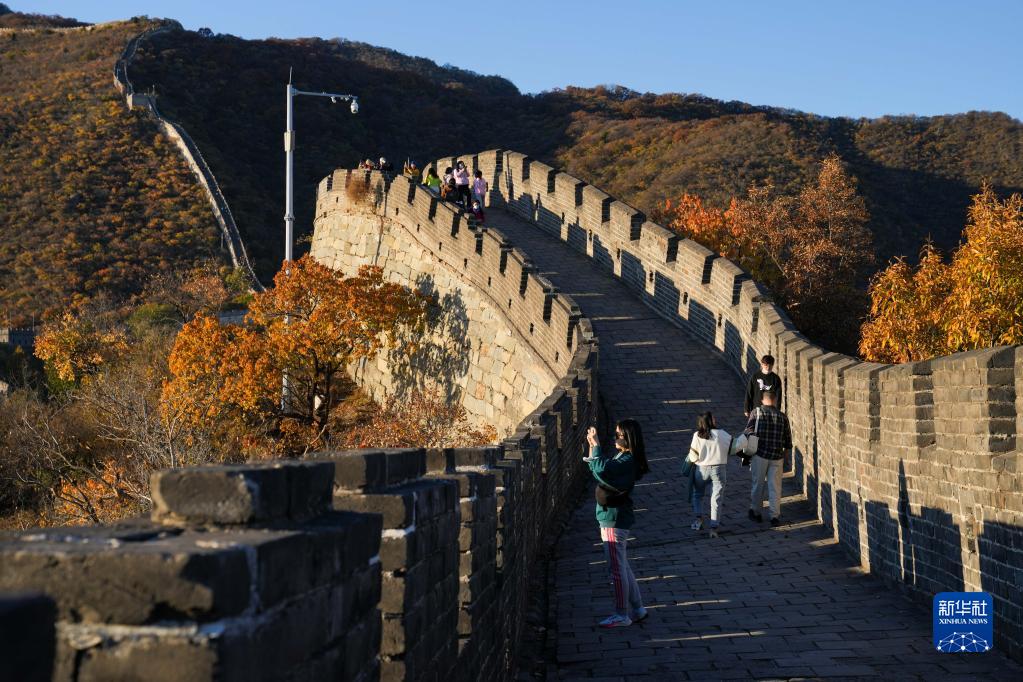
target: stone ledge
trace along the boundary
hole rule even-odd
[[[328,463],[279,461],[265,464],[199,467],[155,472],[151,478],[151,490],[154,506],[152,514],[154,521],[170,525],[233,525],[271,522],[284,520],[303,521],[329,510],[334,470]]]

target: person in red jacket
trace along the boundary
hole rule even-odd
[[[471,214],[474,216],[478,224],[484,223],[485,219],[485,215],[481,205],[479,201],[474,200],[472,204]]]

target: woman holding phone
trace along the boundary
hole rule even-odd
[[[627,419],[616,424],[615,453],[606,456],[600,448],[595,427],[588,428],[589,456],[585,458],[596,481],[596,517],[600,527],[602,543],[609,566],[614,593],[615,613],[600,621],[600,626],[606,628],[625,627],[647,618],[647,611],[643,606],[638,584],[628,561],[626,543],[635,518],[631,494],[636,482],[649,471],[640,427],[635,420]]]

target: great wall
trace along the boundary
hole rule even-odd
[[[166,20],[157,25],[144,31],[128,42],[114,66],[113,75],[114,85],[122,95],[129,110],[140,109],[152,117],[160,129],[175,146],[205,192],[220,230],[222,245],[227,252],[233,266],[243,270],[253,290],[259,291],[263,288],[251,265],[242,237],[228,203],[221,190],[216,178],[195,142],[181,125],[164,117],[158,109],[155,95],[137,92],[129,77],[128,69],[141,43],[145,40],[159,34],[181,29],[180,23]]]
[[[347,272],[366,262],[382,266],[390,279],[429,290],[444,304],[418,368],[385,361],[353,370],[370,388],[383,393],[434,383],[464,404],[475,419],[511,432],[500,444],[482,449],[321,452],[305,460],[256,465],[169,470],[153,475],[153,518],[104,527],[48,529],[5,535],[0,543],[0,591],[43,593],[2,602],[7,664],[33,678],[64,680],[137,679],[511,679],[542,554],[589,479],[580,461],[585,427],[626,416],[619,392],[633,371],[619,348],[637,344],[608,332],[599,367],[596,327],[613,331],[616,317],[600,306],[620,289],[623,305],[651,311],[634,319],[693,352],[722,387],[748,372],[764,351],[777,356],[796,445],[793,485],[855,564],[925,602],[935,591],[986,590],[996,597],[996,647],[1019,660],[1023,636],[1023,483],[1016,437],[1023,418],[1023,359],[1019,348],[996,348],[899,366],[876,365],[825,351],[803,338],[762,288],[731,262],[663,228],[596,188],[516,152],[492,151],[460,157],[490,181],[486,225],[481,226],[404,178],[337,169],[318,188],[313,255]],[[547,262],[568,248],[591,265],[547,275],[517,243],[548,250]],[[707,403],[671,377],[656,390],[676,391],[679,401],[654,397],[652,410],[674,424],[673,403]],[[704,406],[686,404],[676,430],[688,437],[692,414]],[[685,554],[687,547],[674,537],[670,543],[641,542]],[[997,671],[1021,669],[1003,658],[989,659]],[[728,542],[718,550],[726,561],[743,546]],[[581,645],[558,660],[569,666],[585,650]],[[587,549],[593,540],[565,538],[561,542]],[[567,296],[550,278],[556,276],[577,294]],[[587,560],[560,554],[557,565]],[[584,504],[579,527],[593,525]],[[448,352],[459,360],[437,372]],[[823,549],[800,549],[806,562]],[[655,386],[650,374],[635,386]]]

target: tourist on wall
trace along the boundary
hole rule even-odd
[[[745,432],[748,437],[756,436],[756,449],[752,457],[751,467],[752,483],[749,519],[762,522],[762,510],[765,492],[765,485],[769,503],[770,521],[773,526],[780,525],[780,510],[782,469],[785,459],[791,456],[792,442],[790,425],[787,416],[776,407],[777,395],[772,389],[762,393],[762,405],[754,408],[749,417]]]
[[[761,358],[760,368],[750,376],[747,386],[744,411],[747,418],[754,408],[762,404],[762,396],[765,391],[773,391],[777,397],[776,407],[781,410],[782,382],[780,378],[773,370],[775,359],[768,353]]]
[[[643,606],[638,584],[628,561],[626,543],[635,518],[631,494],[636,482],[649,471],[640,427],[635,420],[626,419],[616,425],[615,455],[605,455],[600,448],[595,427],[588,428],[589,456],[585,458],[596,481],[596,516],[601,532],[601,538],[609,568],[614,592],[615,613],[599,622],[605,628],[624,627],[647,617],[647,611]]]
[[[423,181],[423,185],[427,187],[429,191],[439,196],[442,184],[441,178],[437,174],[436,167],[431,167],[428,168],[425,179]]]
[[[478,201],[481,207],[485,205],[485,200],[489,187],[487,182],[483,177],[482,171],[477,170],[472,185],[473,200]]]
[[[372,160],[368,158],[360,163],[359,168],[361,170],[375,170],[376,168]]]
[[[453,176],[447,178],[447,179],[441,188],[441,198],[446,201],[457,202],[459,199],[459,195],[455,180]]]
[[[378,169],[382,171],[391,172],[393,171],[393,164],[387,161],[385,157],[380,157],[379,162]]]
[[[403,175],[410,180],[413,184],[419,184],[421,179],[421,171],[414,160],[407,159],[403,169]]]
[[[472,206],[471,214],[473,215],[477,222],[477,224],[482,224],[485,220],[485,215],[481,205],[478,200],[474,200]]]
[[[707,486],[711,485],[709,533],[711,537],[717,537],[722,512],[723,494],[726,482],[728,457],[735,450],[733,438],[725,430],[717,428],[713,414],[708,411],[698,416],[696,429],[687,458],[694,466],[691,485],[691,497],[695,519],[691,526],[693,530],[703,529],[703,503]]]
[[[470,180],[470,175],[468,170],[463,162],[459,160],[456,164],[454,175],[457,191],[457,200],[462,204],[464,208],[469,208],[471,203]]]

